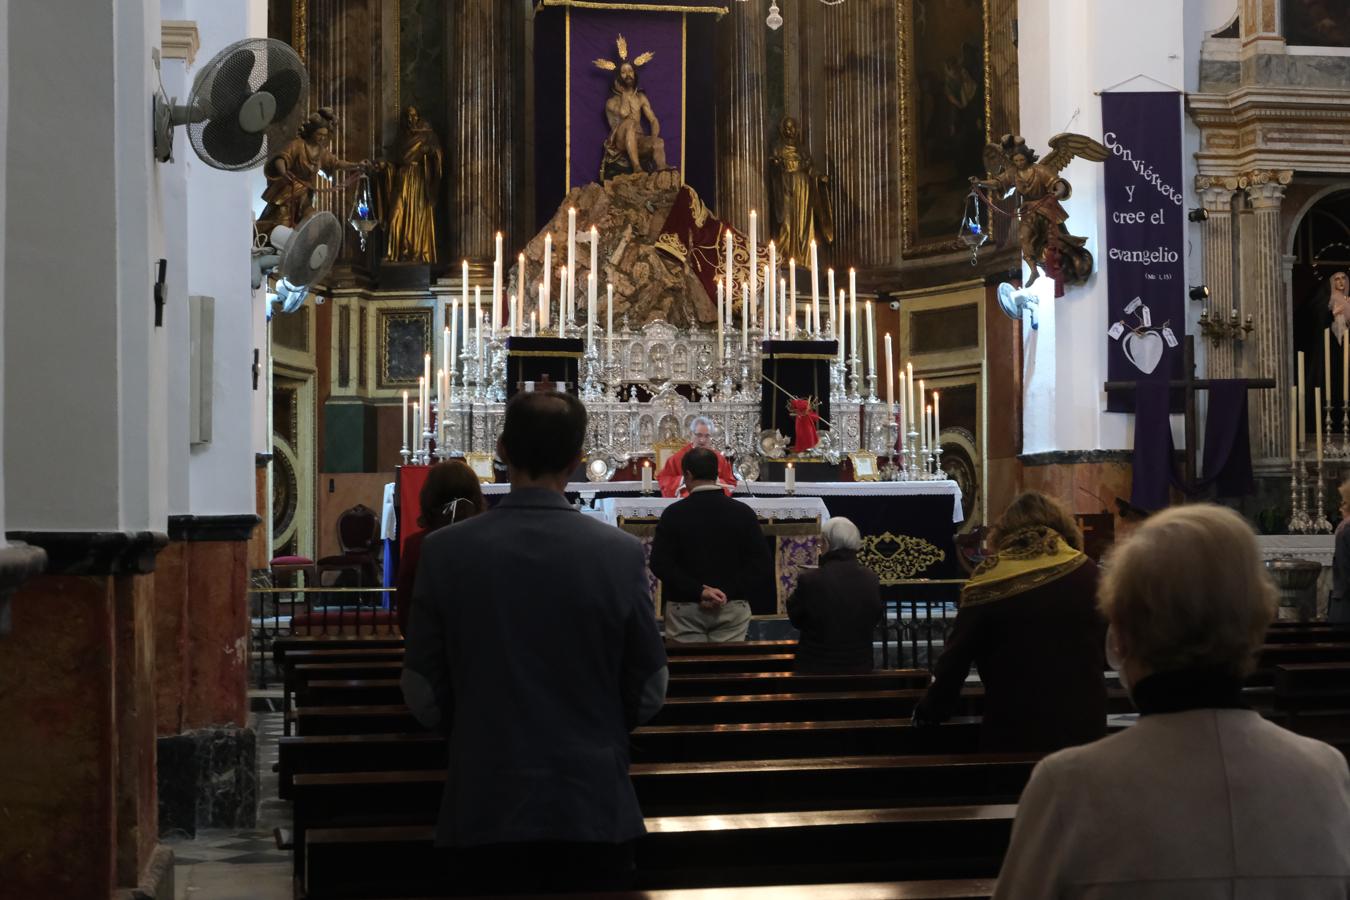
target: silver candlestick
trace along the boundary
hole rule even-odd
[[[849,395],[850,399],[856,402],[862,400],[862,375],[860,369],[860,360],[856,353],[850,359],[850,386]]]
[[[1311,520],[1307,513],[1305,504],[1306,500],[1303,488],[1303,470],[1302,461],[1295,459],[1291,468],[1291,513],[1288,524],[1289,533],[1298,534],[1309,533],[1311,526]]]
[[[1313,533],[1331,533],[1333,529],[1325,513],[1324,503],[1325,495],[1323,475],[1324,469],[1322,460],[1318,460],[1316,468],[1317,472],[1316,487],[1316,505],[1317,515],[1312,524]]]

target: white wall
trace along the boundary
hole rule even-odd
[[[199,516],[255,513],[255,405],[265,401],[264,391],[253,391],[251,373],[255,320],[263,314],[261,304],[254,299],[250,284],[250,253],[255,173],[232,173],[212,169],[194,155],[184,140],[182,153],[187,169],[187,249],[189,261],[186,293],[215,297],[215,327],[212,442],[192,448],[189,464],[189,491],[191,512]],[[201,44],[197,64],[199,68],[228,44],[246,37],[266,35],[266,0],[223,3],[213,0],[181,0],[187,17],[197,22]]]
[[[164,316],[166,355],[166,484],[168,512],[172,516],[192,512],[189,483],[189,394],[190,331],[187,287],[189,266],[188,239],[187,158],[196,158],[184,133],[181,129],[176,136],[174,160],[159,167],[163,221],[164,256],[169,261],[166,280],[167,300]],[[167,95],[181,103],[186,102],[195,67],[190,69],[182,59],[165,59],[162,65],[162,78]],[[182,18],[181,1],[165,3],[162,12],[166,19]]]
[[[1136,91],[1193,88],[1197,79],[1200,44],[1205,31],[1222,26],[1231,13],[1232,4],[1208,0],[1183,5],[1172,0],[1136,0],[1130,3],[1084,3],[1079,0],[1024,0],[1019,4],[1020,128],[1031,144],[1044,152],[1047,138],[1064,130],[1102,138],[1100,90],[1113,86]],[[1076,159],[1063,173],[1073,185],[1073,195],[1065,204],[1070,232],[1088,237],[1087,246],[1096,256],[1096,272],[1084,286],[1070,287],[1063,298],[1053,300],[1051,280],[1043,276],[1035,286],[1042,296],[1039,334],[1024,326],[1024,453],[1058,450],[1127,449],[1133,446],[1133,416],[1105,413],[1107,281],[1102,240],[1105,234],[1104,165]],[[1183,175],[1188,207],[1198,205],[1193,190],[1198,131],[1183,115]],[[1187,225],[1187,283],[1196,284],[1203,280],[1203,255],[1198,225]],[[1188,333],[1195,333],[1199,309],[1188,301]],[[1203,341],[1196,341],[1197,353],[1203,361]]]

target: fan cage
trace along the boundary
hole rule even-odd
[[[308,75],[300,58],[290,46],[278,40],[263,38],[249,38],[231,44],[213,58],[194,81],[189,103],[196,113],[188,128],[189,139],[196,153],[212,167],[228,171],[240,171],[257,167],[294,137],[307,107]],[[239,111],[244,102],[273,78],[273,86],[278,104],[277,115],[263,132],[249,134],[238,123]]]

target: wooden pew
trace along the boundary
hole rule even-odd
[[[775,672],[791,672],[795,661],[795,653],[739,654],[719,654],[708,653],[667,657],[671,676],[716,673]]]
[[[802,885],[781,885],[683,890],[679,889],[588,894],[594,900],[986,900],[993,894],[995,879],[944,879],[934,880]],[[560,895],[517,895],[511,900],[549,900]],[[484,898],[467,898],[467,900],[484,900]]]
[[[1350,743],[1350,662],[1283,664],[1275,668],[1274,715],[1287,727],[1299,733],[1325,740],[1343,749]]]
[[[996,875],[1009,837],[1015,805],[997,804],[647,818],[648,835],[638,842],[638,881],[644,889],[741,885],[800,884],[929,878],[990,878]],[[433,829],[422,825],[311,830],[307,839],[303,889],[310,900],[371,896],[413,896],[438,892],[447,882],[447,856],[433,847]]]
[[[1274,684],[1277,668],[1281,666],[1342,662],[1350,662],[1350,642],[1333,642],[1316,641],[1306,642],[1267,643],[1260,648],[1256,670],[1248,679],[1248,685],[1269,686]]]

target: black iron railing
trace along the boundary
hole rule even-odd
[[[401,635],[393,600],[394,590],[389,588],[307,587],[267,587],[250,589],[249,594],[251,625],[251,670],[255,688],[266,689],[271,682],[280,681],[280,673],[275,670],[270,651],[273,641],[280,637],[303,636],[355,636],[384,637]]]
[[[904,598],[884,602],[884,620],[878,627],[883,667],[932,669],[955,622],[957,606],[953,596],[955,590],[966,583],[966,579],[914,579],[904,581]]]

